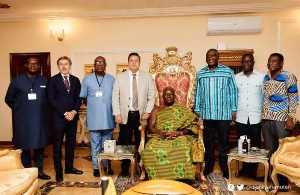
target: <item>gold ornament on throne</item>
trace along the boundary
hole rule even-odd
[[[192,108],[194,104],[194,98],[195,82],[196,72],[195,67],[191,65],[192,55],[191,51],[187,52],[183,57],[180,57],[178,53],[177,54],[178,48],[176,47],[167,47],[166,49],[167,53],[163,59],[159,54],[153,54],[153,58],[154,64],[152,64],[149,71],[153,78],[155,83],[160,75],[169,75],[170,79],[167,84],[168,85],[173,87],[179,85],[181,85],[180,80],[175,80],[179,78],[189,80],[184,83],[189,83],[187,87],[185,84],[182,88],[175,89],[177,98],[183,98],[186,100],[180,99],[175,99],[187,107]],[[160,87],[157,85],[155,85],[156,91],[156,105],[158,106],[160,102],[162,102],[161,96],[162,94],[162,89],[157,89]],[[188,91],[182,91],[186,89]],[[178,97],[182,95],[184,97]]]

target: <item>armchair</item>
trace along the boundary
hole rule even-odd
[[[11,195],[20,194],[29,195],[36,194],[40,194],[38,182],[38,172],[37,168],[23,168],[21,161],[21,150],[1,150],[0,153],[0,194]]]
[[[153,58],[154,64],[150,67],[150,71],[149,71],[153,78],[155,85],[156,96],[156,100],[155,104],[158,106],[163,103],[162,93],[165,87],[171,87],[175,89],[176,97],[175,102],[179,103],[193,110],[196,70],[191,64],[192,52],[188,52],[184,57],[180,57],[177,53],[178,48],[174,47],[168,47],[166,56],[162,58],[157,54],[153,54]],[[143,122],[139,128],[141,132],[141,140],[138,152],[141,154],[144,149],[145,145],[145,131],[147,127],[147,122]],[[199,131],[198,136],[198,140],[203,141],[203,126],[199,117],[196,122],[198,126]],[[204,166],[205,166],[203,161],[200,165],[200,179],[202,180],[203,188],[206,186],[205,182],[205,178],[203,174]],[[142,181],[145,177],[145,170],[143,165],[143,161],[141,159],[140,164],[141,170],[141,174],[140,178]]]
[[[300,136],[296,137],[288,137],[279,140],[279,147],[277,151],[273,154],[270,161],[271,161],[271,165],[273,166],[273,170],[271,176],[272,179],[275,185],[275,187],[273,191],[272,190],[272,194],[275,194],[278,190],[279,183],[278,182],[277,178],[277,174],[280,174],[285,176],[299,187],[300,187]]]

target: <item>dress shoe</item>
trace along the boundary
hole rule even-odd
[[[39,172],[38,174],[38,178],[43,180],[47,180],[51,179],[51,177],[42,172]]]
[[[260,181],[260,182],[264,181],[264,178],[266,177],[262,176],[260,177],[255,177],[254,180],[256,181]]]
[[[61,173],[57,173],[56,176],[56,181],[58,182],[62,182],[63,180],[63,174]]]
[[[229,175],[228,171],[224,171],[226,172],[223,172],[223,177],[227,179],[229,179]]]
[[[120,175],[125,177],[128,176],[129,176],[129,172],[128,171],[124,171],[122,170],[120,174]]]
[[[83,174],[83,171],[79,170],[75,168],[70,169],[72,170],[67,170],[66,168],[65,173],[66,174]]]
[[[99,169],[94,169],[93,176],[96,177],[100,177],[100,173]]]
[[[114,172],[110,166],[108,169],[108,172],[107,170],[106,166],[105,168],[104,166],[104,171],[107,172],[108,175],[114,175]]]
[[[243,176],[241,175],[246,175],[248,173],[246,169],[242,168],[242,169],[238,171],[238,175]]]

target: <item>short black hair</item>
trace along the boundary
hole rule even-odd
[[[284,60],[284,58],[282,54],[278,53],[272,53],[270,56],[270,57],[275,56],[277,56],[280,60],[282,63]]]
[[[140,62],[140,57],[138,53],[134,52],[133,52],[129,54],[128,59],[129,62],[129,58],[132,56],[137,56],[139,59]]]
[[[243,55],[241,59],[242,59],[242,62],[245,58],[246,57],[248,56],[253,58],[254,60],[254,57],[252,53],[247,53],[243,54]]]

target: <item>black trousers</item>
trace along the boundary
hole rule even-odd
[[[35,165],[38,169],[39,173],[43,172],[43,167],[44,149],[45,149],[44,147],[42,148],[34,149],[34,161]],[[24,167],[24,168],[28,168],[31,167],[31,150],[22,150],[21,156],[21,160]]]
[[[251,139],[251,144],[250,142],[251,147],[256,147],[261,148],[261,123],[251,125],[248,118],[248,120],[247,124],[236,122],[236,129],[238,138],[243,135],[247,135],[247,137]],[[247,163],[243,162],[243,167],[248,173],[251,177],[256,177],[257,170],[258,166],[258,163]]]
[[[128,119],[127,124],[121,124],[119,125],[120,129],[118,140],[118,144],[121,145],[132,145],[132,136],[134,135],[135,142],[135,146],[138,147],[139,147],[140,141],[140,132],[138,128],[140,124],[140,116],[139,111],[129,111],[128,115]],[[126,159],[127,160],[122,160],[122,172],[128,173],[129,168],[130,164],[130,160]],[[138,158],[139,161],[140,157],[140,155]]]
[[[230,120],[204,120],[204,126],[203,137],[205,149],[205,168],[204,173],[207,174],[211,172],[213,172],[215,161],[215,135],[217,131],[217,134],[219,148],[219,164],[221,169],[223,173],[227,173],[228,171],[227,161],[228,157],[227,155],[229,151],[229,136],[230,124]]]
[[[76,141],[77,121],[70,121],[72,122],[66,121],[62,121],[64,122],[54,122],[53,127],[53,151],[54,167],[57,175],[57,173],[62,174],[63,170],[61,161],[62,159],[62,146],[64,137],[65,135],[65,169],[68,170],[72,169],[73,167],[74,156],[74,152]]]

